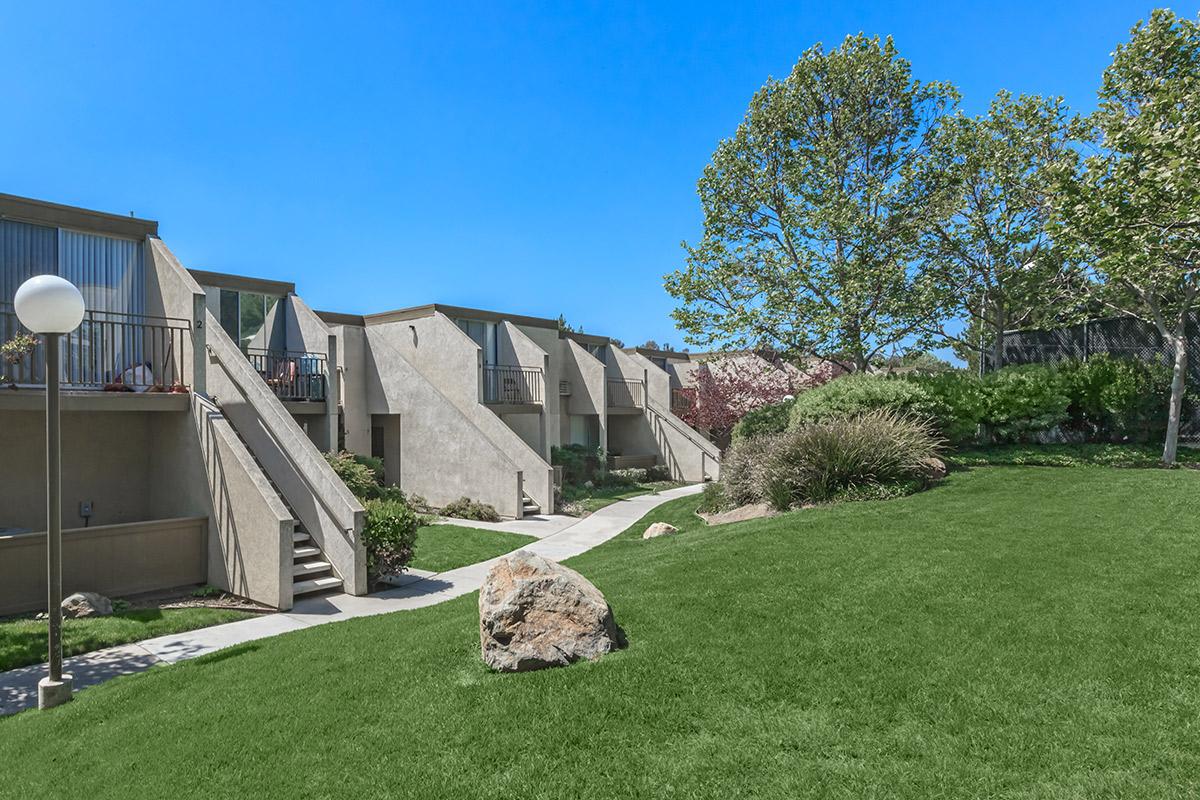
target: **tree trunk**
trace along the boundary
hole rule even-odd
[[[992,311],[992,322],[994,329],[994,336],[992,346],[992,370],[998,370],[1004,366],[1004,333],[1007,322],[1005,305],[1002,300],[997,299],[994,303]]]
[[[1170,397],[1168,423],[1162,458],[1164,465],[1174,466],[1176,462],[1182,403],[1186,387],[1187,365],[1187,337],[1178,332],[1170,338],[1174,349],[1174,363]]]

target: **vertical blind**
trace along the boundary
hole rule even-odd
[[[143,245],[141,241],[86,233],[8,220],[0,220],[0,302],[11,303],[17,289],[28,278],[41,274],[55,274],[65,278],[80,288],[88,310],[142,314],[145,309],[145,279]]]

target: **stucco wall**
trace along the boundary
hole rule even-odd
[[[374,326],[366,330],[366,353],[371,366],[367,389],[372,415],[398,415],[401,470],[399,485],[407,492],[423,495],[432,505],[441,506],[463,496],[491,504],[504,516],[516,517],[520,509],[520,468],[474,421],[466,412],[453,403],[402,355],[393,342],[405,331],[387,330],[393,326]],[[491,412],[475,403],[474,413],[490,415],[497,425],[516,438]],[[355,452],[370,453],[370,419],[368,415],[366,448]],[[431,347],[430,337],[425,337],[424,344]]]
[[[445,446],[448,431],[462,429],[456,417],[439,418],[441,406],[448,401],[497,450],[522,473],[524,490],[544,509],[553,508],[553,472],[547,460],[481,402],[480,375],[482,357],[479,347],[449,318],[438,311],[430,316],[367,326],[366,331],[372,367],[368,385],[369,410],[373,414],[404,413],[405,406],[410,409],[402,424],[405,453],[420,452],[424,446]],[[407,397],[408,387],[396,376],[410,373],[406,366],[423,376],[436,393],[420,401]],[[494,494],[507,479],[503,474],[491,478],[481,469],[472,467],[467,478],[468,485],[495,480],[497,484],[489,484],[485,490]],[[403,470],[407,481],[409,473],[407,465]],[[460,472],[469,460],[459,463]]]
[[[84,526],[84,520],[79,515],[79,501],[93,502],[92,526],[141,521],[157,518],[209,514],[202,492],[192,491],[196,476],[194,467],[196,452],[186,440],[187,413],[178,411],[62,411],[62,516],[64,527]],[[5,411],[0,413],[0,527],[45,529],[45,413],[30,411]]]
[[[62,579],[64,596],[79,591],[94,591],[112,597],[202,583],[206,581],[206,524],[204,518],[186,518],[119,525],[69,529],[63,532]],[[46,609],[46,539],[44,530],[29,534],[0,537],[0,615]]]

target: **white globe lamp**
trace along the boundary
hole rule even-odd
[[[33,333],[42,334],[66,334],[76,329],[82,322],[86,310],[82,293],[70,282],[55,275],[38,275],[24,282],[18,289],[14,297],[15,311],[21,323]]]

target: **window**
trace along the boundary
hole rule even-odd
[[[272,322],[270,329],[263,332],[272,311],[280,297],[225,289],[218,289],[219,315],[222,327],[231,338],[244,350],[248,348],[265,349],[281,349],[275,346],[276,334],[282,330],[277,322]]]
[[[69,280],[81,290],[87,310],[140,314],[145,312],[145,279],[142,242],[138,240],[92,234],[47,226],[0,220],[0,301],[11,302],[17,288],[28,278],[41,274],[56,274]]]
[[[588,344],[586,347],[588,352],[603,363],[607,364],[607,346],[602,344]]]
[[[462,319],[456,319],[456,325],[480,347],[483,353],[483,365],[494,365],[498,363],[498,346],[496,328],[496,323],[476,320]]]

